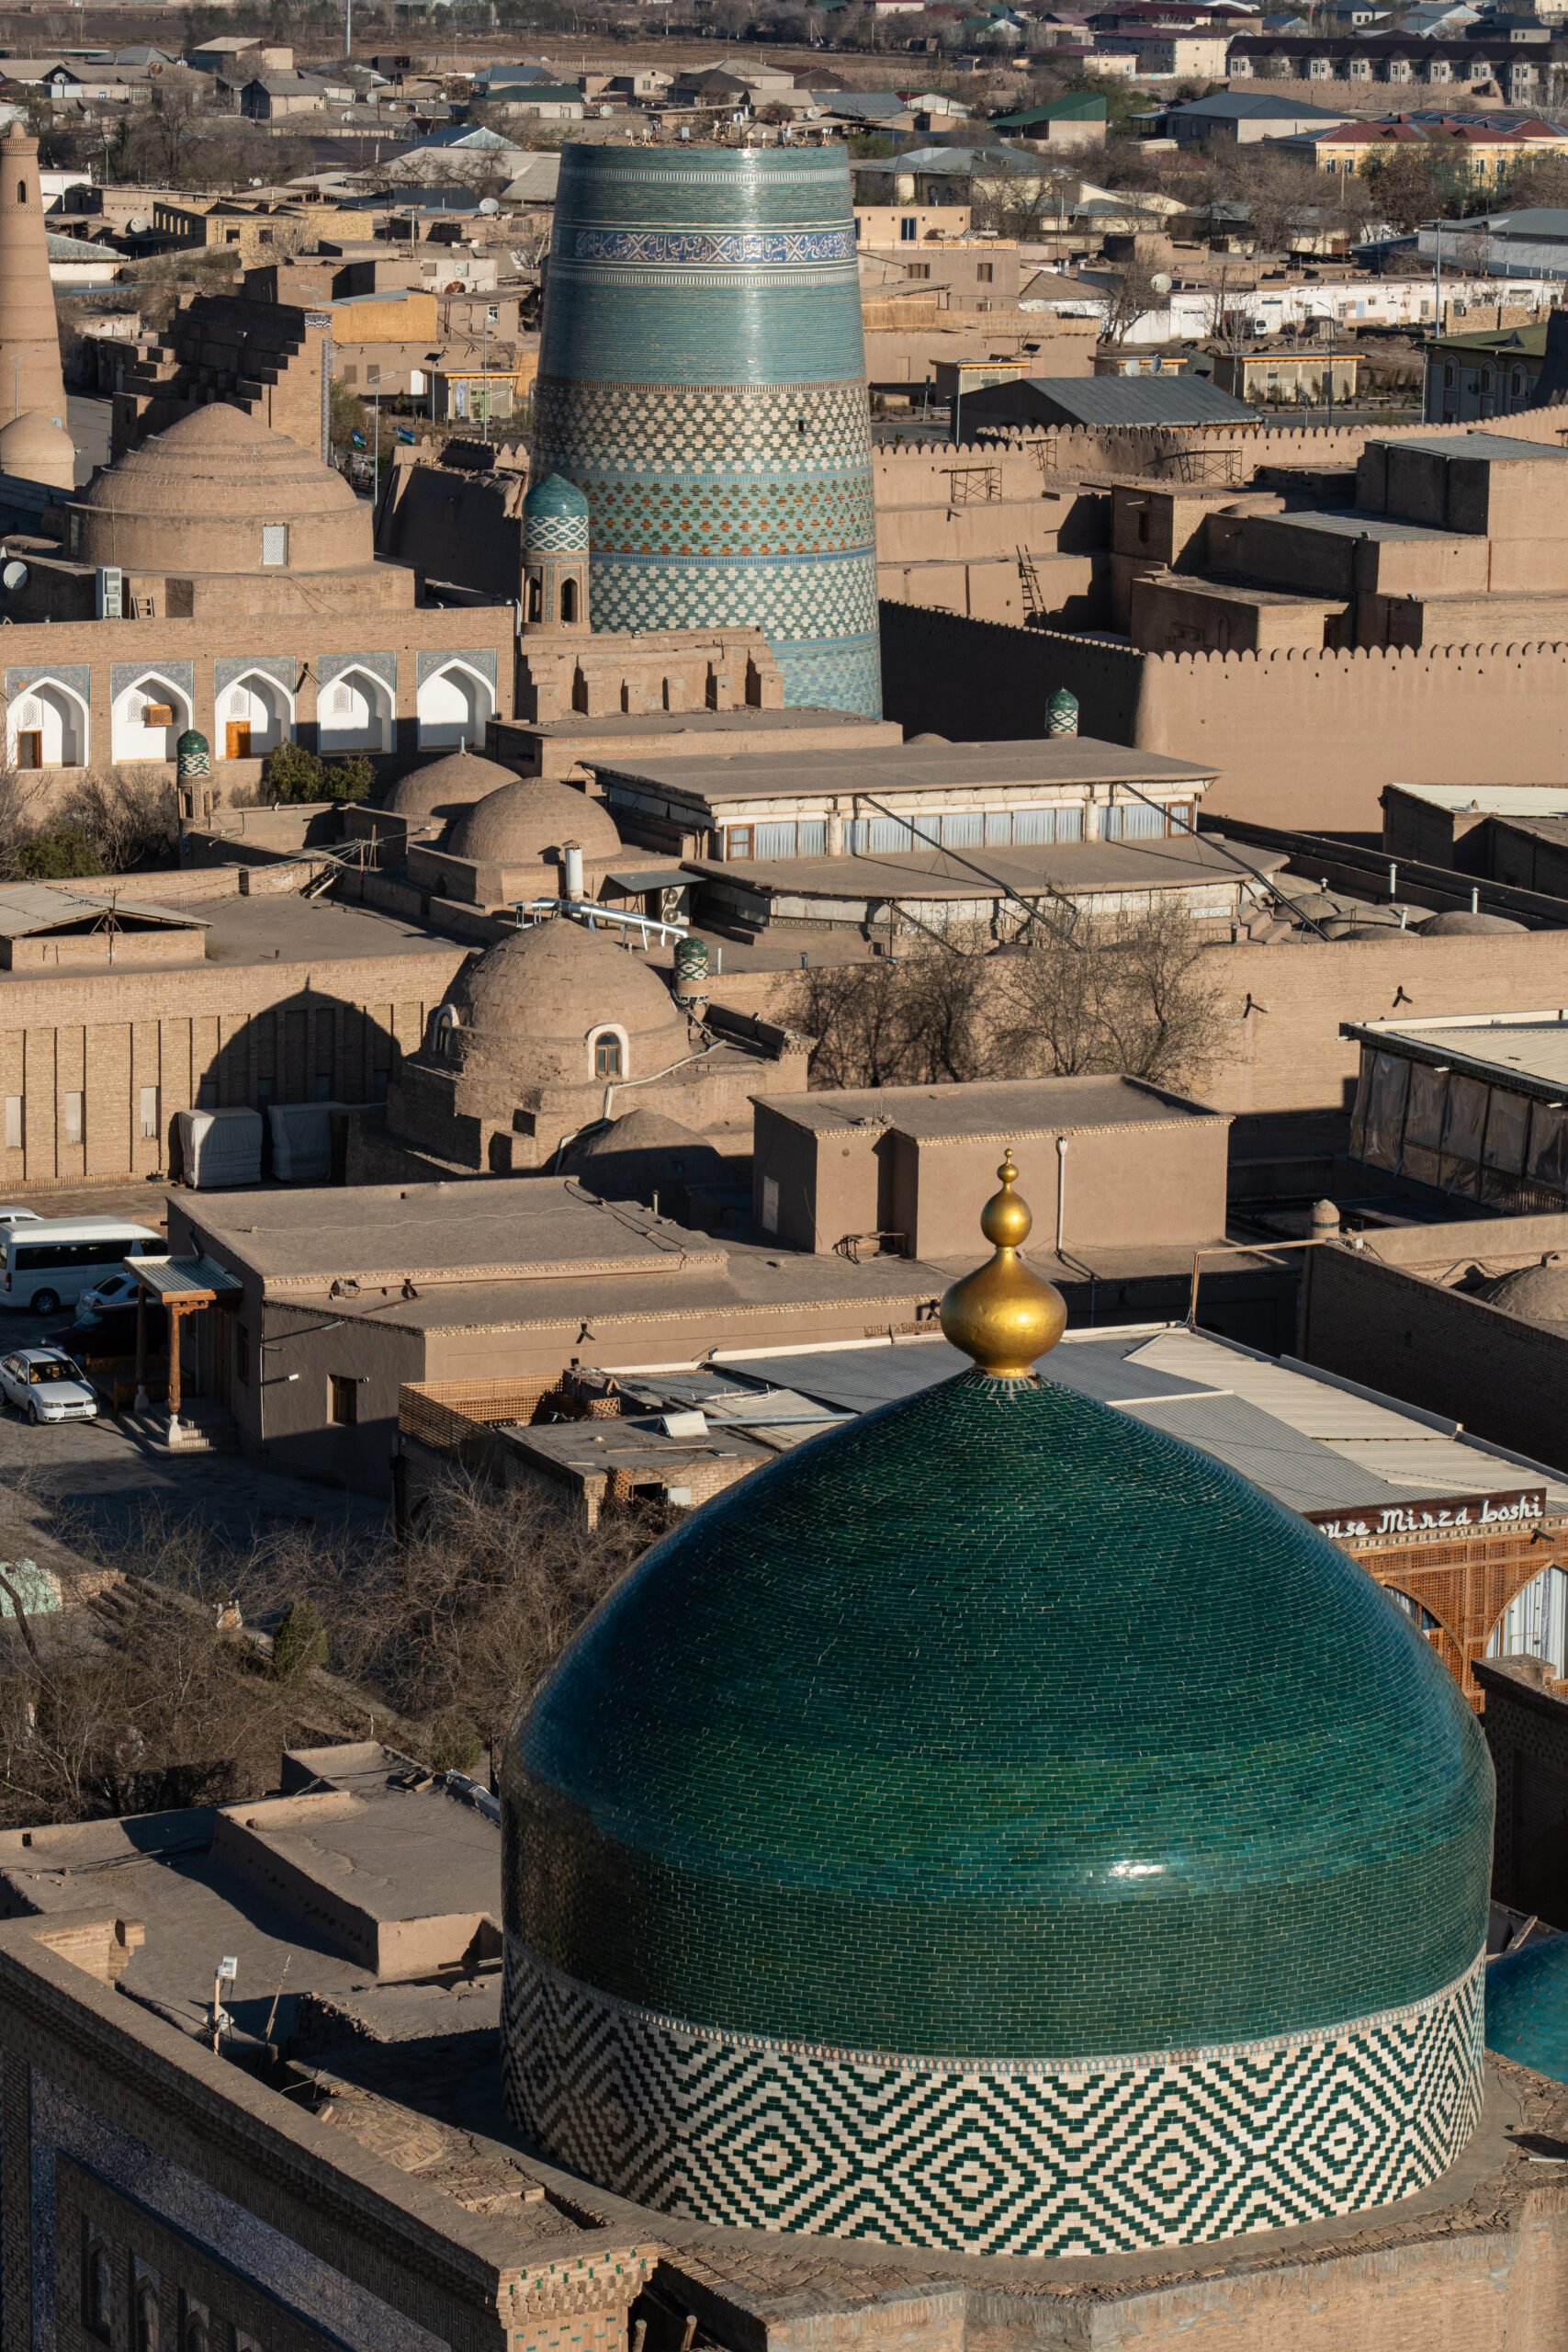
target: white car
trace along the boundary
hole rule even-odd
[[[24,1348],[0,1358],[0,1395],[36,1424],[97,1418],[98,1399],[74,1362],[58,1350],[47,1348]]]
[[[132,1276],[125,1272],[118,1272],[109,1275],[81,1295],[77,1301],[74,1319],[79,1323],[110,1307],[135,1304],[139,1286]]]
[[[0,1226],[41,1221],[39,1213],[21,1207],[0,1207]]]

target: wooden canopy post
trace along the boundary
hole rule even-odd
[[[167,1439],[171,1446],[179,1441],[178,1415],[181,1399],[181,1375],[179,1307],[175,1295],[171,1295],[164,1299],[168,1320],[168,1358],[169,1362],[167,1396],[168,1408]]]
[[[134,1408],[139,1413],[149,1409],[150,1402],[147,1387],[147,1295],[144,1285],[138,1280],[137,1288],[136,1376],[137,1382]]]

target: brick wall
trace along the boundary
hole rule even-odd
[[[1519,1659],[1479,1664],[1473,1670],[1486,1698],[1483,1726],[1495,1773],[1497,1792],[1494,1843],[1493,1894],[1514,1908],[1534,1912],[1554,1928],[1568,1921],[1568,1693],[1540,1679],[1538,1661]]]
[[[492,683],[498,716],[515,716],[513,612],[502,604],[335,614],[329,582],[322,580],[319,615],[269,618],[265,611],[234,619],[66,620],[15,624],[5,632],[0,685],[9,697],[54,675],[87,705],[86,769],[113,777],[111,704],[144,673],[159,681],[163,700],[174,689],[177,721],[193,725],[208,738],[214,752],[214,777],[221,801],[239,786],[253,791],[259,770],[254,761],[226,763],[217,711],[219,663],[282,662],[275,680],[292,696],[295,737],[309,748],[316,747],[319,694],[352,659],[370,668],[390,691],[395,719],[393,750],[406,761],[419,750],[418,691],[432,654],[475,655],[469,666]],[[58,794],[81,778],[82,768],[44,770],[39,779]],[[139,760],[140,774],[173,773]]]
[[[1456,1420],[1467,1430],[1553,1466],[1568,1463],[1568,1332],[1537,1325],[1380,1257],[1381,1235],[1359,1250],[1337,1244],[1313,1250],[1303,1285],[1300,1353],[1303,1360]],[[1488,1241],[1508,1248],[1508,1238],[1491,1224],[1464,1228],[1469,1243],[1456,1246],[1455,1255],[1488,1264]]]
[[[1568,754],[1568,642],[1494,641],[1489,610],[1485,640],[1408,649],[1165,655],[887,603],[880,607],[886,711],[910,732],[933,731],[960,741],[1038,736],[1048,695],[1063,684],[1078,695],[1082,733],[1214,764],[1222,773],[1203,802],[1205,814],[1303,830],[1382,831],[1381,793],[1393,776],[1415,782],[1559,783]],[[1429,636],[1442,609],[1427,609]]]
[[[155,2275],[164,2343],[175,2343],[182,2301],[207,2308],[210,2352],[296,2351],[348,2342],[400,2352],[507,2352],[511,2341],[553,2352],[624,2343],[626,2312],[651,2265],[606,2229],[574,2238],[571,2267],[532,2262],[507,2223],[477,2214],[375,2155],[40,1946],[24,1921],[0,1928],[0,2128],[6,2156],[0,2186],[6,2343],[39,2351],[38,2279],[53,2268],[54,2352],[102,2352],[103,2339],[84,2324],[83,2252],[88,2232],[107,2245],[114,2303],[108,2352],[130,2352],[130,2309],[137,2264]],[[34,2199],[32,2175],[40,2168],[55,2192]]]
[[[367,1103],[378,1098],[402,1054],[415,1051],[468,951],[455,944],[433,943],[427,955],[327,960],[304,969],[297,963],[208,966],[177,970],[16,977],[0,990],[0,1098],[21,1098],[22,1146],[6,1148],[0,1128],[0,1182],[10,1186],[64,1185],[152,1174],[170,1168],[175,1119],[210,1085],[213,1108],[315,1100],[324,1080],[333,1101]],[[65,1097],[82,1095],[82,1138],[67,1139]],[[141,1135],[142,1090],[155,1090],[155,1135]]]

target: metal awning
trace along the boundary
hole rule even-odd
[[[219,1295],[242,1293],[242,1280],[204,1254],[188,1257],[126,1259],[123,1266],[146,1294],[167,1302],[193,1306],[213,1304]]]
[[[606,878],[617,887],[629,891],[641,892],[671,888],[681,888],[692,886],[700,877],[682,867],[663,867],[653,869],[625,871],[612,871]]]

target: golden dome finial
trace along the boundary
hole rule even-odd
[[[1010,1145],[998,1172],[1002,1188],[987,1202],[980,1219],[983,1234],[995,1247],[991,1260],[950,1287],[940,1305],[941,1326],[950,1343],[970,1356],[981,1371],[997,1377],[1021,1378],[1031,1375],[1035,1360],[1055,1344],[1066,1324],[1066,1307],[1060,1293],[1021,1262],[1016,1252],[1032,1229],[1032,1214],[1014,1190],[1018,1173]]]

